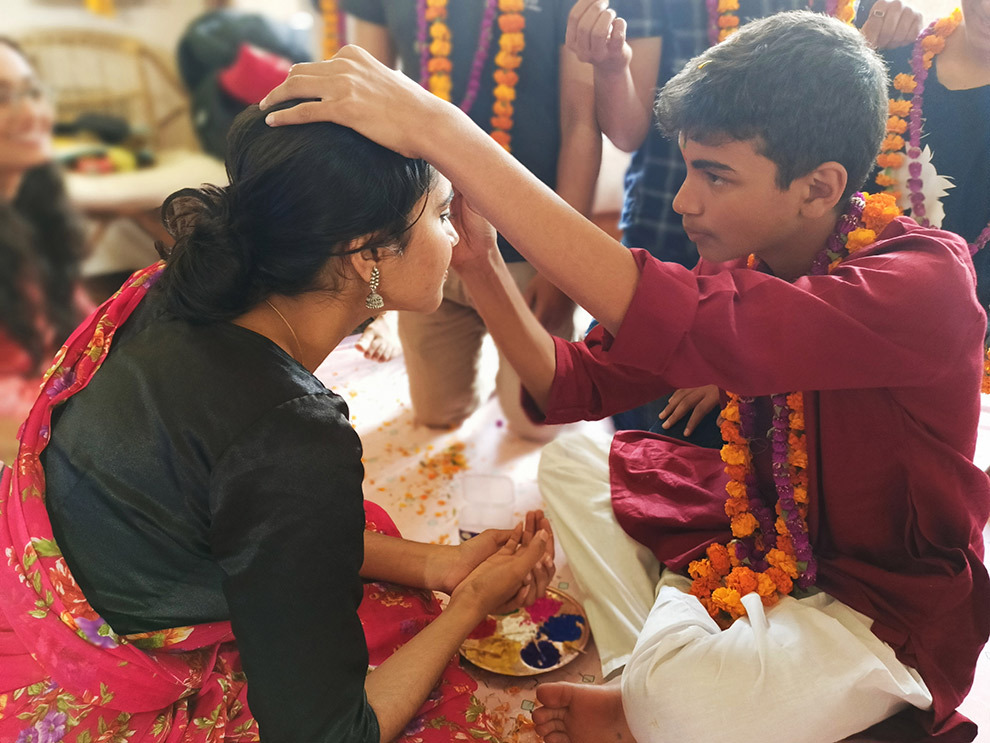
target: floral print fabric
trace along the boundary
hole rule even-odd
[[[259,729],[247,705],[247,684],[229,621],[125,636],[117,635],[88,603],[55,542],[44,501],[45,480],[39,457],[48,441],[52,409],[85,386],[106,358],[114,335],[160,275],[162,263],[140,271],[72,334],[47,371],[40,394],[20,432],[20,447],[13,467],[4,467],[0,481],[0,707],[0,740],[15,743],[79,743],[259,741]],[[495,740],[485,712],[473,695],[477,684],[458,666],[456,657],[448,665],[436,689],[400,739],[409,743],[439,743],[456,740]],[[367,637],[372,667],[380,663],[441,612],[435,595],[381,583],[368,583],[358,612]],[[395,526],[379,506],[366,502],[367,528],[398,537]]]

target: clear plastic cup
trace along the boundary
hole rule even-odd
[[[513,516],[515,508],[515,482],[507,476],[486,474],[465,474],[460,476],[459,487],[461,496],[458,514],[458,528],[460,541],[465,541],[489,528],[511,528],[513,524]]]

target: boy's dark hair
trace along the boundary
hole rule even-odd
[[[777,165],[777,185],[782,189],[826,161],[842,163],[849,175],[843,201],[862,186],[872,168],[885,133],[888,106],[885,64],[856,29],[829,17],[807,11],[791,11],[748,23],[732,36],[690,61],[660,92],[655,107],[659,128],[669,137],[683,136],[707,144],[723,140],[757,140],[757,151]]]
[[[324,122],[273,128],[265,124],[265,113],[255,104],[239,114],[229,131],[226,163],[229,186],[184,189],[169,196],[162,208],[163,222],[176,241],[171,250],[158,244],[167,264],[158,286],[172,315],[198,323],[231,320],[274,293],[291,296],[321,288],[333,289],[334,275],[324,272],[329,262],[360,250],[402,252],[410,237],[410,229],[423,212],[415,206],[434,184],[435,172],[424,160],[411,160],[376,144],[348,128]],[[358,249],[349,245],[356,238],[367,238]],[[287,108],[300,101],[288,101],[275,109]]]

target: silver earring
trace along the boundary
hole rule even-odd
[[[380,272],[376,265],[372,270],[369,282],[370,292],[366,299],[366,308],[371,309],[382,309],[384,305],[383,297],[377,292],[380,282]]]

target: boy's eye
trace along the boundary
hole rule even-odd
[[[724,178],[714,172],[706,171],[705,175],[709,182],[714,185],[717,185],[725,182]]]

